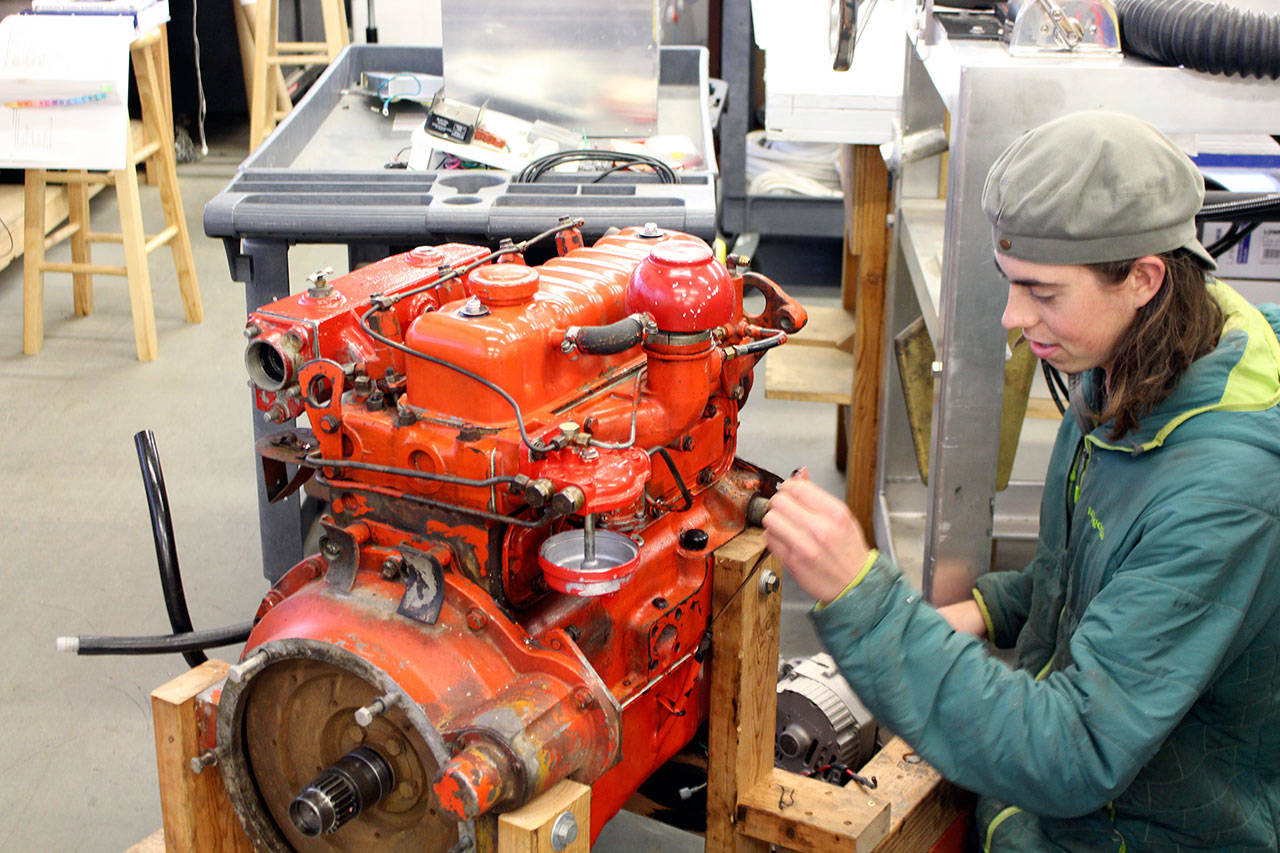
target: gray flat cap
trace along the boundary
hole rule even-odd
[[[1183,248],[1193,252],[1206,269],[1216,269],[1214,261],[1197,239],[1194,218],[1204,199],[1204,180],[1193,162],[1163,134],[1145,121],[1124,114],[1097,110],[1068,114],[1025,133],[1002,153],[989,171],[981,202],[993,229],[994,246],[999,253],[1033,262],[1051,264],[1083,264],[1116,261]]]

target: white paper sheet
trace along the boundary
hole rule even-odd
[[[15,168],[67,168],[101,170],[124,168],[128,128],[127,99],[129,44],[133,37],[133,18],[110,16],[12,15],[0,21],[0,166]],[[19,103],[69,100],[88,96],[103,96],[98,99],[76,103],[36,106],[14,106]]]

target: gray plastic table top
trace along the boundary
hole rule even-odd
[[[597,236],[610,227],[650,222],[712,239],[716,226],[715,158],[707,107],[707,51],[700,47],[662,47],[660,62],[658,133],[688,136],[700,148],[707,167],[682,172],[680,184],[665,184],[648,174],[617,173],[594,185],[595,174],[549,174],[535,184],[512,184],[510,172],[495,170],[414,171],[385,168],[410,142],[403,118],[395,130],[397,112],[411,119],[424,108],[411,102],[393,103],[391,116],[382,116],[379,102],[358,91],[362,71],[401,71],[440,75],[442,60],[440,48],[357,45],[347,47],[267,141],[243,163],[232,182],[205,207],[205,232],[212,237],[283,239],[296,242],[416,242],[448,236],[523,237],[538,233],[568,214],[586,219],[585,234]]]

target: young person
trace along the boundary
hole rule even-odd
[[[978,793],[978,839],[988,850],[1276,850],[1280,842],[1280,326],[1280,307],[1256,308],[1207,274],[1215,265],[1196,238],[1194,217],[1203,200],[1203,181],[1188,157],[1153,127],[1127,115],[1096,111],[1068,115],[1025,134],[1000,155],[989,174],[981,201],[993,228],[996,264],[1010,285],[1003,326],[1020,330],[1036,355],[1077,380],[1046,475],[1036,556],[1024,570],[979,577],[971,599],[935,610],[872,548],[841,502],[799,477],[782,484],[765,519],[766,541],[796,581],[818,601],[811,618],[849,683],[878,718],[949,779]],[[986,654],[981,639],[1016,651],[1013,668]]]

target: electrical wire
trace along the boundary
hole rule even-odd
[[[220,628],[152,636],[113,636],[85,635],[57,638],[57,649],[83,655],[138,655],[180,653],[187,654],[199,653],[206,649],[243,643],[248,639],[253,625],[252,621]]]
[[[595,149],[576,149],[557,152],[535,159],[528,164],[512,179],[512,183],[533,183],[549,172],[562,165],[572,162],[608,162],[621,164],[625,166],[644,165],[652,168],[663,184],[675,184],[680,182],[674,170],[662,160],[648,155],[630,152]]]
[[[371,494],[411,502],[446,511],[514,525],[527,528],[542,528],[555,519],[548,511],[535,519],[525,519],[432,499],[411,493],[403,492],[348,480],[329,479],[318,473],[315,478],[318,484],[349,492]]]
[[[205,130],[205,125],[207,109],[206,100],[202,77],[202,71],[200,55],[200,44],[197,30],[198,10],[198,0],[192,0],[192,32],[194,51],[194,59],[197,88],[198,103],[197,124],[202,156],[208,156],[208,148]]]

